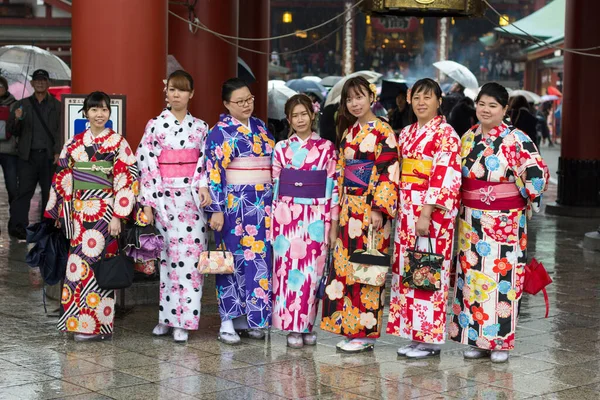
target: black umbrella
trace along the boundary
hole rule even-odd
[[[251,69],[248,65],[242,58],[238,57],[238,65],[237,70],[238,78],[244,80],[247,84],[251,84],[257,81]]]
[[[286,82],[286,86],[300,93],[313,93],[317,95],[321,101],[324,99],[324,94],[328,91],[325,87],[319,83],[315,81],[304,79],[294,79]]]
[[[395,100],[400,92],[407,93],[408,87],[405,80],[397,79],[383,79],[382,82],[382,89],[380,95],[381,103],[388,108],[391,107],[395,107]]]
[[[28,253],[26,257],[26,262],[31,268],[39,267],[41,275],[45,283],[49,285],[53,285],[58,283],[64,278],[68,259],[69,241],[59,228],[54,227],[54,221],[44,220],[44,221],[31,225],[27,229],[27,240],[30,244],[35,238],[35,245]]]

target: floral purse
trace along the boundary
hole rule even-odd
[[[205,251],[201,252],[197,266],[197,269],[200,274],[233,274],[234,270],[234,258],[232,253],[226,250],[225,245],[221,237],[221,249]]]
[[[375,238],[372,225],[369,225],[367,244],[367,250],[357,250],[351,255],[349,260],[352,266],[352,274],[355,282],[367,285],[376,286],[383,286],[385,283],[390,264],[390,256],[382,253],[377,250],[374,242]]]
[[[444,261],[444,255],[433,253],[431,238],[428,238],[429,247],[428,248],[429,251],[421,251],[417,249],[417,243],[419,238],[417,236],[414,250],[407,250],[405,258],[404,272],[402,282],[404,287],[429,291],[437,291],[441,289],[441,275],[442,265]]]

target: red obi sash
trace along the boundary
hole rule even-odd
[[[485,210],[501,210],[524,209],[527,205],[526,200],[520,193],[519,189],[514,182],[491,182],[467,178],[462,178],[462,202],[466,207]]]
[[[192,177],[195,172],[199,157],[199,149],[179,149],[177,150],[162,150],[161,154],[158,157],[159,167],[160,173],[163,178],[179,178]]]

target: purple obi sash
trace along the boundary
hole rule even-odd
[[[279,180],[279,195],[284,196],[306,198],[325,198],[327,178],[327,171],[323,170],[314,170],[310,171],[304,170],[282,169]]]
[[[346,160],[346,166],[344,170],[344,180],[343,185],[347,188],[357,188],[364,189],[368,188],[374,164],[374,161],[364,160],[358,160],[353,159],[349,160]]]

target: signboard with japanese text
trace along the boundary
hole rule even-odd
[[[61,96],[62,108],[62,114],[61,129],[63,133],[65,143],[73,137],[89,128],[89,122],[83,115],[82,109],[84,100],[87,95],[77,94],[64,94]],[[122,95],[110,95],[111,101],[111,114],[106,126],[112,129],[116,132],[125,135],[126,96]]]

